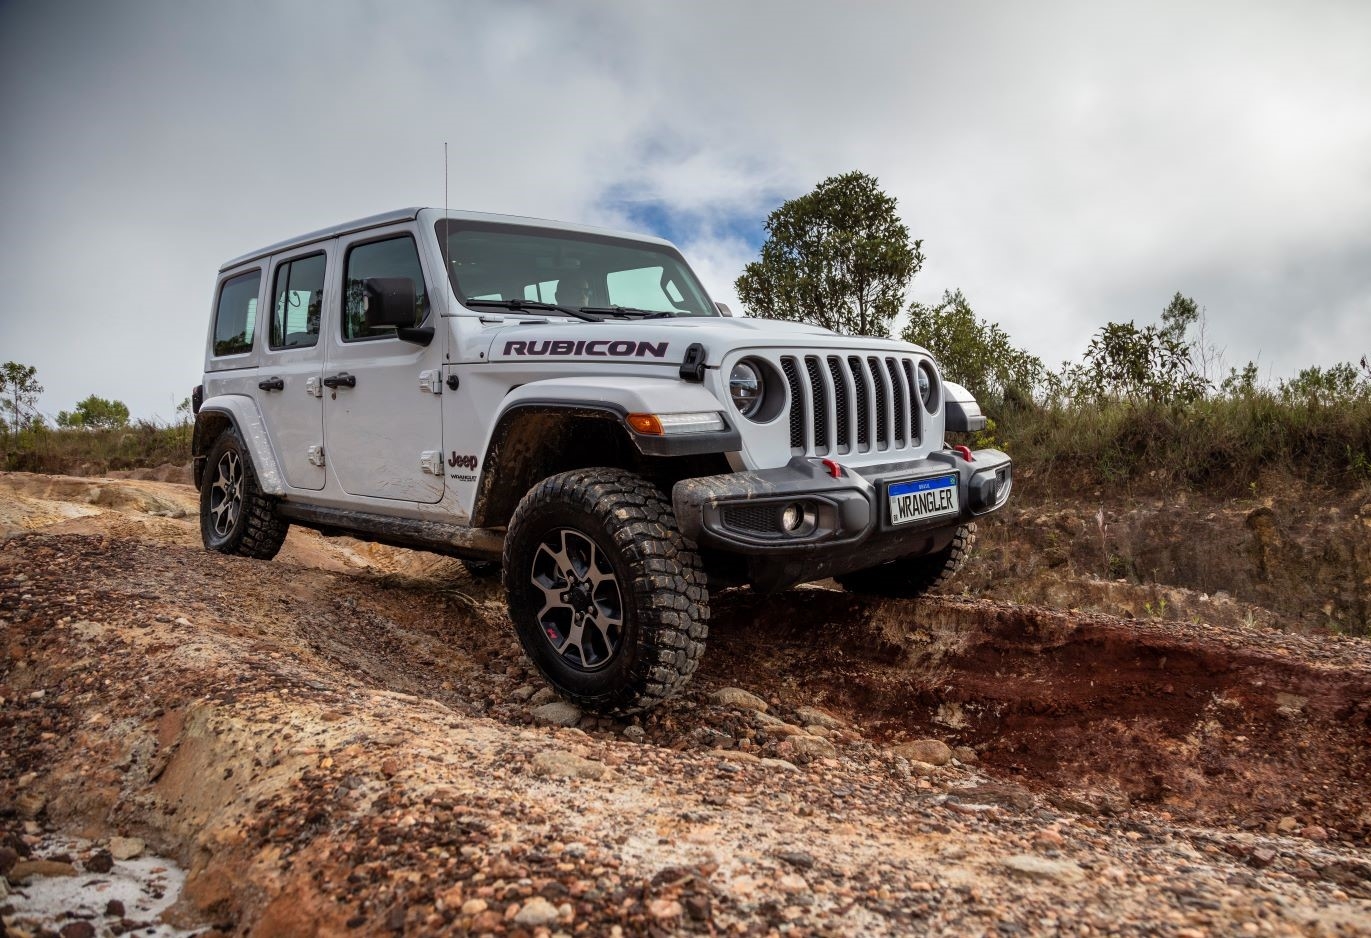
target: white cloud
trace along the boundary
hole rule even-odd
[[[1371,100],[1371,7],[1352,4],[853,4],[812,3],[351,3],[229,5],[13,3],[0,7],[0,161],[0,271],[9,299],[0,318],[0,356],[38,365],[49,414],[92,392],[127,401],[136,415],[167,415],[198,378],[214,272],[226,257],[298,232],[401,205],[442,203],[442,142],[449,141],[452,206],[614,224],[631,217],[622,200],[639,198],[677,219],[683,245],[717,299],[736,303],[731,283],[751,256],[738,228],[829,175],[857,168],[878,176],[929,257],[910,295],[927,300],[960,286],[976,308],[1050,363],[1077,354],[1106,319],[1153,319],[1177,289],[1206,305],[1212,331],[1233,362],[1259,357],[1278,375],[1371,352],[1365,321],[1371,309],[1371,179],[1365,101]]]

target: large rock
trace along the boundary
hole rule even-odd
[[[709,698],[710,702],[716,705],[760,712],[765,713],[768,709],[768,704],[759,697],[740,688],[732,687],[724,687],[710,693]]]
[[[837,757],[837,751],[833,744],[826,739],[807,735],[795,735],[782,742],[778,747],[778,752],[783,755],[792,755],[808,758],[833,758]]]
[[[934,739],[923,739],[897,745],[893,750],[896,754],[910,760],[937,766],[945,766],[951,759],[953,754],[951,748],[944,742]]]
[[[58,877],[75,876],[77,872],[73,864],[50,860],[37,859],[33,860],[19,860],[12,867],[7,878],[16,883],[33,876],[48,877]]]
[[[1074,862],[1048,859],[1027,854],[1008,857],[1001,864],[1012,873],[1023,878],[1041,880],[1047,880],[1065,883],[1074,883],[1085,879],[1085,871]]]
[[[556,920],[559,914],[557,908],[541,896],[536,896],[531,899],[516,913],[514,919],[517,924],[533,927],[550,924]]]
[[[536,723],[543,725],[552,725],[564,727],[575,727],[582,717],[582,711],[573,704],[563,701],[554,701],[537,707],[532,710],[532,716]]]
[[[795,709],[798,721],[804,725],[817,725],[832,730],[842,729],[845,725],[839,719],[824,711],[814,707],[802,706]]]
[[[535,775],[576,778],[598,779],[605,775],[607,768],[604,764],[561,750],[546,750],[535,754],[532,764],[532,769]]]
[[[113,858],[121,861],[133,859],[141,855],[146,847],[145,842],[140,838],[111,837],[108,849]]]

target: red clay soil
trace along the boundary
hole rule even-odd
[[[1265,630],[1121,619],[985,601],[937,598],[914,602],[868,600],[828,591],[804,590],[765,600],[739,593],[717,604],[710,651],[730,679],[757,681],[764,672],[787,675],[801,691],[846,714],[884,741],[935,735],[975,748],[983,762],[1030,786],[1112,791],[1130,802],[1157,805],[1183,820],[1257,828],[1291,816],[1365,844],[1371,836],[1371,658],[1365,641],[1297,636]]]

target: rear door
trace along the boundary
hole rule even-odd
[[[368,327],[365,317],[365,282],[372,278],[408,278],[413,282],[416,296],[415,325],[438,325],[438,315],[430,309],[428,283],[438,281],[424,272],[414,234],[406,224],[341,238],[335,243],[340,271],[337,305],[340,314],[327,331],[323,388],[324,438],[327,462],[346,494],[433,504],[442,498],[444,486],[441,398],[442,355],[447,343],[442,329],[428,346],[398,339],[394,327]]]
[[[315,245],[273,258],[268,305],[270,316],[257,384],[257,398],[289,487],[310,490],[321,490],[325,484],[323,396],[321,384],[324,350],[321,340],[321,320],[329,298],[325,293],[332,243]]]

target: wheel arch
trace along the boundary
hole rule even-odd
[[[524,401],[506,408],[497,422],[485,451],[471,523],[477,527],[501,526],[507,523],[522,496],[541,480],[561,472],[598,465],[632,468],[635,451],[621,413],[608,405]]]
[[[726,456],[741,449],[741,437],[718,400],[704,387],[672,378],[638,377],[607,380],[603,377],[559,377],[531,382],[512,389],[505,399],[486,446],[471,521],[474,526],[495,527],[506,525],[520,499],[534,484],[556,473],[597,466],[621,468],[644,476],[668,492],[678,479],[729,471]],[[669,437],[641,435],[629,427],[626,417],[633,413],[707,412],[719,412],[724,421],[724,430]]]
[[[228,429],[235,429],[251,460],[258,487],[265,494],[277,496],[285,494],[284,479],[271,447],[265,424],[254,400],[243,395],[223,395],[205,400],[197,414],[192,439],[192,455],[195,486],[199,488],[202,482],[206,457],[217,439]]]

